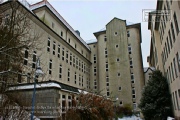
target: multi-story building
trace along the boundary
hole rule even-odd
[[[150,55],[148,60],[150,66],[154,66],[157,69],[161,71],[167,77],[171,95],[172,97],[172,101],[173,105],[174,113],[177,119],[180,119],[180,99],[179,101],[180,95],[180,81],[179,83],[180,75],[180,65],[179,61],[180,61],[179,57],[180,51],[179,44],[180,46],[180,37],[179,30],[180,22],[179,24],[180,18],[180,14],[179,16],[180,8],[180,1],[165,0],[163,1],[158,0],[156,10],[152,12],[149,14],[149,18],[148,29],[151,30],[151,38]]]
[[[83,89],[87,91],[93,91],[107,97],[112,98],[112,100],[116,100],[116,105],[121,105],[130,104],[134,109],[138,111],[137,104],[139,103],[141,95],[141,91],[144,84],[144,79],[141,49],[141,24],[127,24],[125,20],[115,18],[110,21],[103,30],[94,33],[97,40],[94,42],[87,44],[80,36],[80,32],[73,29],[56,10],[52,7],[48,1],[44,0],[35,4],[31,5],[27,3],[15,2],[29,14],[29,18],[34,28],[34,33],[38,33],[42,36],[37,40],[39,49],[32,49],[34,50],[25,49],[24,65],[25,69],[24,73],[28,73],[31,68],[34,71],[36,59],[38,56],[40,59],[42,68],[45,74],[43,78],[39,78],[39,86],[37,86],[37,98],[36,105],[47,106],[55,105],[61,108],[67,106],[71,106],[72,93],[78,94],[78,90]],[[23,92],[27,89],[33,89],[33,80],[26,79],[28,80],[16,86],[16,90],[23,90]],[[7,15],[10,8],[9,4],[13,1],[8,1],[0,4],[0,6]],[[41,118],[56,118],[59,117],[52,114],[37,114]],[[64,113],[64,109],[58,110],[60,113]],[[32,95],[28,90],[26,94]],[[19,86],[30,86],[28,87],[17,87]],[[13,90],[13,85],[10,90]],[[25,96],[29,99],[28,95]],[[44,90],[44,95],[42,91],[42,90]]]
[[[135,24],[127,25],[125,20],[117,19],[119,18],[114,18],[104,27],[106,28],[94,33],[97,40],[88,44],[91,49],[91,59],[92,63],[91,70],[91,86],[94,86],[93,89],[101,92],[101,94],[114,99],[119,98],[115,103],[119,105],[128,104],[133,104],[135,109],[140,99],[141,94],[141,90],[144,84],[143,67],[142,63],[141,48],[141,24]]]

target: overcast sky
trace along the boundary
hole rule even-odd
[[[144,67],[148,67],[147,58],[148,54],[149,56],[150,46],[150,32],[148,29],[148,23],[143,21],[144,17],[143,12],[143,10],[152,10],[156,9],[157,0],[48,0],[50,3],[60,14],[73,28],[75,30],[79,30],[82,38],[86,41],[86,40],[95,39],[94,32],[98,31],[106,26],[107,23],[115,17],[125,20],[132,23],[141,23],[142,42],[141,47],[142,47],[143,63]],[[34,3],[36,1],[41,1],[39,0],[26,0],[30,3]]]

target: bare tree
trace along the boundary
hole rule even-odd
[[[24,52],[25,49],[31,51],[35,49],[40,49],[37,42],[40,37],[42,35],[35,30],[36,25],[32,22],[31,18],[31,14],[20,4],[15,1],[10,1],[12,2],[8,2],[8,4],[3,5],[3,7],[0,6],[0,57],[0,81],[2,90],[3,92],[7,84],[13,84],[19,82],[21,82],[21,76],[24,70],[25,70],[24,65],[24,57],[29,57],[28,53]]]

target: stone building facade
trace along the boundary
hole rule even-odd
[[[141,49],[141,23],[133,24],[127,24],[125,20],[114,18],[106,25],[105,29],[94,33],[97,40],[92,43],[86,43],[80,36],[80,32],[73,29],[64,19],[51,5],[47,0],[42,1],[31,5],[30,4],[17,1],[16,3],[26,10],[29,15],[35,33],[39,33],[41,36],[37,42],[39,49],[26,49],[23,51],[25,55],[24,62],[24,69],[23,74],[33,75],[30,71],[35,71],[35,67],[36,59],[39,57],[41,61],[41,65],[42,69],[45,74],[44,76],[38,79],[38,84],[42,84],[37,89],[37,93],[36,106],[45,106],[51,103],[56,106],[65,107],[71,106],[72,94],[79,94],[78,90],[84,90],[97,93],[104,96],[104,95],[113,100],[116,100],[116,105],[121,105],[130,104],[135,112],[140,110],[137,108],[141,95],[141,91],[144,84],[144,79]],[[25,81],[19,80],[17,85],[15,85],[19,92],[26,95],[28,100],[32,94],[33,86],[32,88],[33,79],[25,78]],[[38,115],[41,119],[45,118],[56,119],[64,114],[65,110],[59,110],[60,116],[45,114]],[[0,7],[4,9],[5,13],[10,9],[11,0],[0,4]]]
[[[151,31],[151,41],[150,52],[150,56],[148,57],[149,65],[154,67],[158,70],[159,70],[167,77],[169,86],[170,88],[170,93],[172,97],[173,108],[174,110],[174,114],[177,119],[180,119],[180,99],[179,101],[180,95],[180,81],[179,83],[180,75],[180,65],[179,61],[180,61],[179,57],[180,51],[179,44],[180,46],[180,36],[179,32],[180,20],[180,13],[179,15],[180,9],[180,1],[166,0],[162,1],[158,0],[156,10],[152,12],[150,12],[149,17],[148,29]]]

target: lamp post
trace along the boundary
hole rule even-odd
[[[31,116],[31,120],[33,120],[34,114],[34,107],[35,105],[34,106],[35,102],[35,97],[36,89],[36,85],[37,79],[35,79],[39,76],[44,74],[42,71],[41,67],[40,66],[40,60],[38,57],[36,64],[36,70],[34,76],[34,87],[32,101],[32,107]]]

